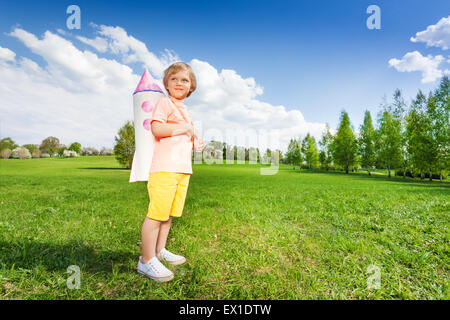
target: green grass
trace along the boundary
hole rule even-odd
[[[140,253],[140,230],[149,205],[146,182],[128,183],[129,170],[121,169],[113,157],[83,157],[66,159],[0,160],[0,299],[449,299],[449,207],[450,184],[381,176],[369,176],[363,173],[350,173],[297,170],[282,165],[276,176],[259,175],[259,165],[194,165],[183,216],[174,220],[167,247],[171,251],[185,255],[189,261],[183,266],[169,267],[176,273],[173,281],[161,285],[135,272]],[[69,265],[78,265],[81,270],[81,288],[72,290],[66,286]],[[378,266],[381,276],[381,288],[368,289],[369,266]]]

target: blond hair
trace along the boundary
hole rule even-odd
[[[186,97],[189,97],[196,89],[197,83],[195,75],[191,67],[187,64],[183,62],[175,62],[167,68],[164,72],[164,74],[163,83],[168,93],[170,94],[169,90],[168,89],[168,81],[170,76],[181,71],[187,71],[189,75],[190,83],[191,83],[190,90]]]

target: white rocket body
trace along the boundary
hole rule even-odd
[[[147,70],[145,70],[140,82],[133,95],[134,122],[135,132],[135,151],[133,159],[129,182],[143,181],[147,181],[150,171],[155,143],[155,139],[151,131],[151,118],[153,109],[159,99],[165,95]]]

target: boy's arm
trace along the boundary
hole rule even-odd
[[[164,123],[157,121],[155,121],[151,123],[151,127],[152,133],[155,137],[159,137],[160,138],[179,135],[185,134],[189,134],[191,131],[191,126],[183,123],[179,124],[171,123]]]

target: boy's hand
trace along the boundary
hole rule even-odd
[[[200,152],[202,151],[204,147],[204,143],[203,139],[198,139],[196,135],[194,139],[194,147],[196,152]]]
[[[184,128],[186,131],[185,133],[190,137],[188,138],[192,138],[193,137],[195,133],[194,131],[194,127],[192,125],[186,123],[184,124]]]

